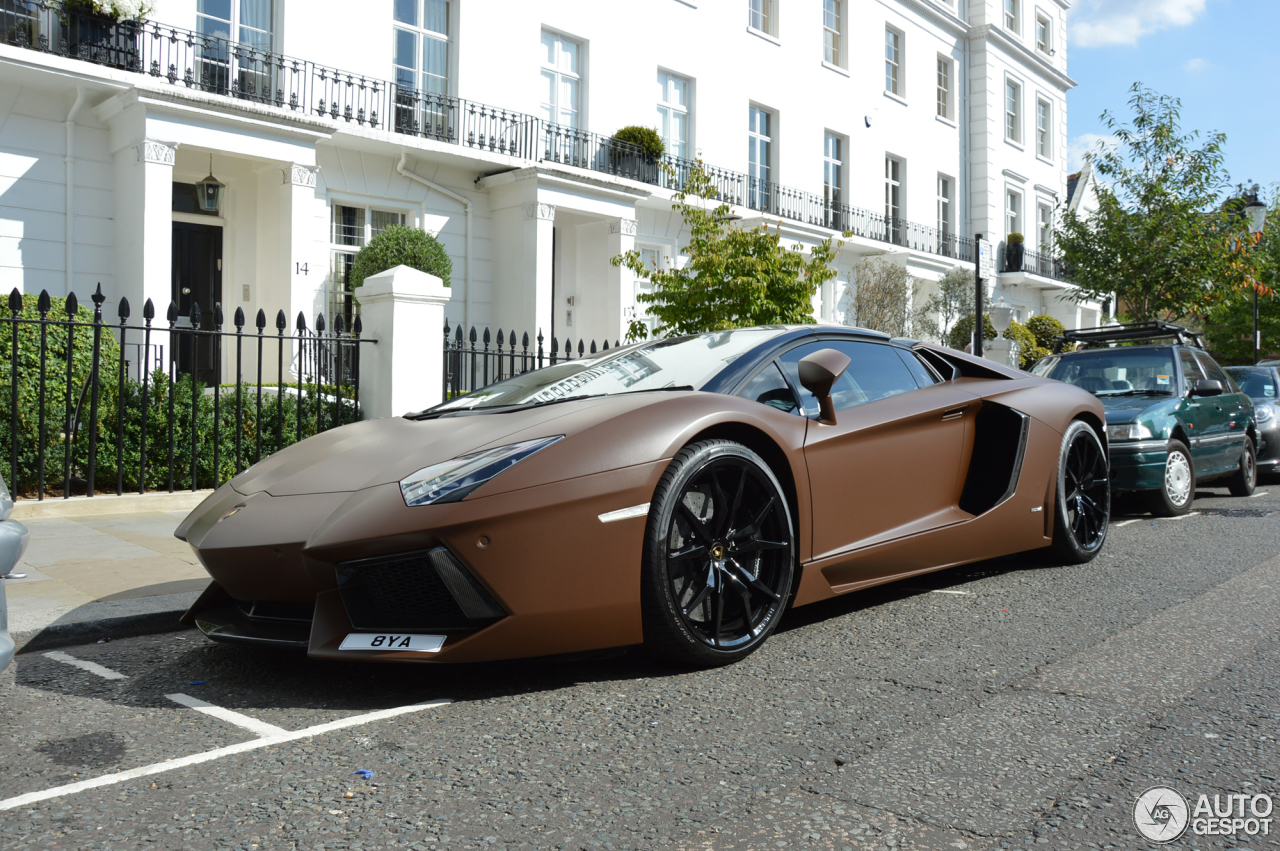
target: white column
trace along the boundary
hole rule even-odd
[[[634,273],[624,266],[615,266],[608,264],[606,268],[605,311],[610,320],[605,326],[604,339],[610,342],[625,340],[629,323],[636,316]],[[637,230],[637,221],[629,218],[619,218],[609,222],[609,236],[606,243],[606,256],[610,258],[634,250]]]
[[[137,321],[147,298],[152,299],[160,325],[172,298],[172,176],[177,144],[144,137],[141,142],[124,147],[114,153],[116,257],[115,292],[110,294],[104,309],[110,321],[115,321],[114,310],[120,296],[129,298],[132,313],[131,321]],[[90,292],[77,292],[81,304],[87,304]]]
[[[370,345],[361,345],[359,382],[361,403],[367,418],[398,416],[439,404],[443,398],[443,347],[444,309],[452,294],[438,277],[401,265],[366,279],[358,291],[362,311],[363,337],[377,341]]]
[[[328,269],[327,258],[317,250],[314,229],[317,178],[318,168],[313,166],[290,163],[281,168],[283,197],[280,210],[283,242],[279,255],[285,266],[282,272],[289,283],[289,329],[294,330],[297,315],[300,311],[306,315],[308,327],[314,327],[316,313],[325,308],[316,304],[316,293],[323,288]]]
[[[527,328],[532,340],[541,328],[549,338],[552,318],[553,246],[554,221],[556,206],[544,203],[523,204],[524,222],[522,233],[524,263],[521,272],[521,307],[520,316],[523,321],[514,325],[518,333]]]

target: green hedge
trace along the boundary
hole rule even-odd
[[[424,231],[402,225],[391,225],[372,238],[356,255],[349,273],[349,284],[353,289],[361,286],[366,278],[402,264],[438,277],[446,287],[451,285],[452,263],[445,249],[438,239]]]

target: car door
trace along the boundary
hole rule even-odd
[[[798,363],[804,356],[826,348],[838,349],[852,360],[832,391],[837,423],[833,425],[817,422],[818,404],[808,390],[800,393],[805,414],[811,418],[805,444],[805,456],[810,478],[813,518],[813,553],[815,560],[963,520],[956,505],[961,491],[961,463],[965,442],[965,428],[977,406],[977,395],[935,377],[912,353],[887,344],[833,340],[808,343],[786,352],[778,360],[798,388]]]
[[[1252,403],[1236,386],[1210,356],[1203,352],[1196,352],[1196,357],[1209,380],[1219,381],[1223,387],[1222,395],[1215,397],[1205,397],[1205,403],[1211,402],[1214,413],[1211,436],[1216,446],[1217,460],[1216,467],[1221,470],[1232,470],[1239,462],[1247,432]]]
[[[1183,375],[1184,397],[1180,406],[1180,418],[1185,425],[1197,478],[1204,476],[1220,465],[1220,454],[1216,452],[1217,446],[1209,439],[1212,435],[1215,418],[1220,412],[1215,410],[1211,401],[1213,397],[1204,397],[1191,395],[1196,382],[1206,377],[1193,352],[1184,348],[1177,348]]]

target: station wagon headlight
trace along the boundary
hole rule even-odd
[[[1255,405],[1255,416],[1256,422],[1260,424],[1270,421],[1275,418],[1274,406],[1270,404]]]
[[[483,450],[424,468],[400,481],[399,485],[406,504],[412,506],[459,501],[482,485],[518,462],[562,439],[562,434]]]
[[[1113,441],[1137,440],[1150,438],[1154,436],[1150,428],[1140,423],[1126,423],[1108,426],[1107,430],[1108,438]]]

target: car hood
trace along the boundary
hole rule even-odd
[[[1120,424],[1133,422],[1149,414],[1153,414],[1176,405],[1176,397],[1133,396],[1113,397],[1099,396],[1104,406],[1107,424]]]
[[[354,423],[322,433],[290,446],[255,465],[230,482],[232,488],[245,496],[265,491],[272,496],[350,492],[381,484],[397,482],[421,468],[486,448],[541,436],[571,433],[596,418],[582,415],[605,404],[609,399],[591,399],[514,412],[446,417],[419,421],[395,416]]]

